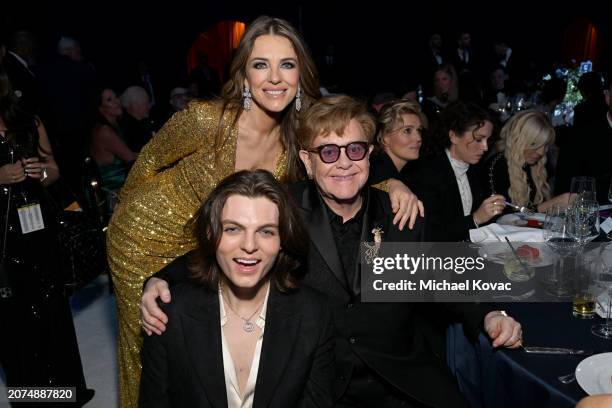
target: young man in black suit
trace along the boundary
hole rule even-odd
[[[335,376],[333,394],[337,407],[467,407],[448,368],[432,352],[423,334],[426,324],[420,306],[412,303],[366,303],[361,300],[360,285],[359,244],[364,241],[373,241],[373,228],[382,231],[384,241],[417,242],[422,240],[424,223],[420,219],[412,230],[399,231],[393,224],[393,214],[387,193],[366,186],[369,173],[369,157],[376,124],[364,105],[347,96],[321,98],[304,114],[298,134],[300,157],[306,168],[310,180],[290,187],[309,231],[310,243],[307,273],[301,283],[325,294],[332,309],[335,328]],[[494,346],[518,347],[521,343],[521,330],[519,324],[499,311],[486,312],[471,304],[450,306],[447,311],[463,321],[466,331],[475,337],[483,326],[494,341]],[[152,278],[147,284],[141,307],[145,331],[159,333],[165,328],[166,318],[156,306],[155,299],[160,296],[164,302],[171,300],[167,283]],[[163,269],[157,276],[166,275]]]
[[[171,273],[188,274],[192,277],[173,287],[173,301],[163,307],[170,319],[164,335],[145,338],[142,350],[142,371],[139,406],[145,408],[198,407],[202,408],[241,407],[332,407],[331,386],[333,375],[333,334],[332,317],[324,295],[297,283],[303,272],[302,265],[307,253],[307,234],[299,213],[287,191],[265,170],[248,171],[244,170],[227,177],[214,189],[193,219],[192,232],[198,244],[195,250],[174,260],[168,267]]]

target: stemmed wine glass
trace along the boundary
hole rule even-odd
[[[606,318],[605,323],[592,326],[591,331],[594,335],[608,339],[612,339],[612,266],[611,262],[612,254],[608,254],[608,256],[602,256],[601,263],[601,270],[597,279],[599,283],[606,287],[607,291],[607,300],[606,305],[601,305],[606,312]],[[611,245],[606,248],[608,252],[612,250]]]

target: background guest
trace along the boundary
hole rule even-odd
[[[154,127],[153,123],[150,119],[150,100],[148,94],[144,88],[137,86],[130,86],[121,94],[120,99],[124,112],[120,119],[120,126],[122,133],[122,137],[129,148],[132,152],[139,152],[146,143],[150,140],[154,133]]]
[[[548,148],[554,141],[554,129],[544,114],[537,111],[530,110],[517,113],[505,124],[501,131],[501,137],[497,145],[498,154],[491,157],[487,164],[484,181],[490,194],[502,194],[511,202],[517,205],[526,207],[535,212],[545,213],[553,205],[567,206],[570,198],[568,193],[551,198],[551,189],[548,182],[548,175],[546,167],[547,160],[546,155]]]
[[[423,109],[427,116],[431,124],[437,119],[439,113],[447,106],[458,99],[459,95],[458,80],[456,72],[453,66],[449,64],[447,64],[435,70],[433,77],[433,95],[425,99]]]
[[[426,220],[431,239],[435,241],[462,241],[468,239],[470,229],[476,228],[487,223],[502,211],[505,206],[503,196],[498,194],[486,198],[479,176],[475,167],[488,149],[488,140],[494,132],[493,120],[487,111],[474,104],[459,101],[448,106],[442,113],[435,131],[437,139],[444,149],[443,153],[423,164],[415,175],[411,186],[422,199],[427,212]]]
[[[9,387],[76,387],[76,406],[81,406],[93,397],[93,389],[87,391],[70,306],[66,295],[58,258],[59,248],[56,205],[49,200],[43,188],[59,179],[59,173],[44,126],[38,118],[22,110],[9,83],[7,74],[0,64],[0,184],[2,188],[0,195],[0,219],[3,233],[0,237],[2,264],[0,270],[0,360]],[[21,219],[24,210],[31,219],[39,218],[41,222],[29,222]]]
[[[128,147],[123,138],[119,123],[119,119],[122,113],[121,103],[112,89],[104,88],[97,93],[96,104],[96,120],[92,131],[90,147],[90,152],[98,167],[101,179],[102,187],[108,192],[108,208],[111,213],[117,199],[117,195],[125,181],[128,168],[138,155]]]
[[[378,146],[370,158],[370,174],[369,183],[375,184],[383,180],[393,178],[404,181],[408,186],[414,169],[403,170],[408,163],[416,161],[419,157],[421,146],[423,142],[423,132],[427,126],[427,117],[422,113],[418,103],[410,100],[402,100],[386,104],[379,114],[377,121],[377,140]]]

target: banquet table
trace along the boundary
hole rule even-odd
[[[528,354],[522,350],[498,349],[494,350],[486,336],[480,335],[477,346],[471,345],[463,333],[460,325],[455,325],[448,332],[447,355],[450,367],[455,372],[461,388],[473,407],[494,407],[498,408],[511,407],[553,407],[557,408],[574,407],[579,400],[587,395],[576,381],[563,385],[556,377],[574,372],[578,365],[586,356]],[[525,345],[535,346],[560,347],[590,350],[596,353],[603,352],[612,352],[612,340],[603,339],[593,335],[590,329],[592,325],[604,322],[602,318],[582,319],[573,317],[571,303],[515,303],[501,305],[508,313],[519,321],[523,327]]]

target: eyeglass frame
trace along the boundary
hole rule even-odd
[[[336,162],[339,160],[342,153],[342,149],[344,148],[345,154],[349,160],[354,161],[360,161],[364,159],[368,154],[371,143],[364,141],[355,141],[349,143],[345,145],[338,145],[333,143],[320,145],[309,149],[301,149],[310,153],[317,153],[322,162],[327,164],[331,164]],[[361,145],[365,147],[363,156],[358,159],[352,159],[346,152],[347,147],[354,144]],[[338,148],[338,155],[336,159],[329,162],[325,161],[321,155],[323,149],[329,146],[333,146]]]

